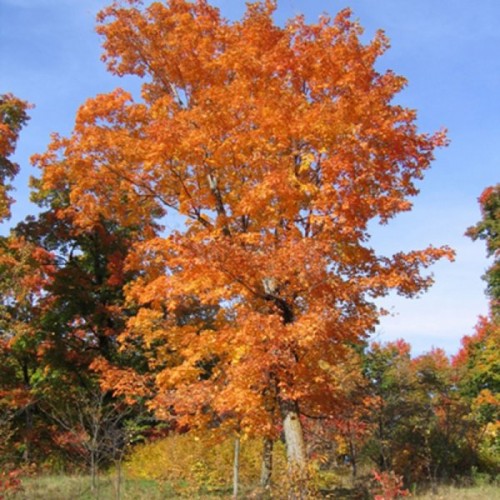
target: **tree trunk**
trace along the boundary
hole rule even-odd
[[[272,471],[272,459],[273,445],[274,443],[272,439],[268,438],[264,438],[263,448],[262,463],[261,475],[260,484],[262,488],[266,488],[270,486]]]
[[[30,448],[30,441],[32,438],[31,434],[33,427],[33,422],[32,403],[28,403],[25,409],[26,426],[25,433],[23,459],[25,463],[29,464],[31,460]],[[23,362],[22,365],[23,379],[25,387],[29,392],[31,388],[30,380],[29,369],[27,362]]]
[[[117,459],[119,460],[115,460],[116,478],[116,500],[121,500],[121,496],[122,476],[122,471],[121,458]]]
[[[234,454],[233,471],[233,498],[236,499],[238,495],[239,475],[239,467],[240,445],[240,440],[238,436],[235,440]]]
[[[280,406],[283,422],[283,429],[287,453],[289,483],[288,500],[301,500],[309,497],[308,486],[307,461],[302,425],[299,416],[298,405],[296,401],[282,400]]]
[[[91,491],[94,496],[97,496],[97,468],[95,452],[94,450],[91,450],[90,454],[90,458],[91,480]]]
[[[291,471],[296,471],[301,472],[305,470],[307,463],[305,445],[304,441],[302,425],[300,421],[297,402],[293,401],[281,401],[280,406],[283,422],[283,428],[286,446],[288,466]]]
[[[350,457],[351,464],[352,470],[352,475],[354,481],[357,477],[357,462],[356,449],[354,441],[354,437],[352,435],[349,437]]]
[[[33,426],[33,418],[32,407],[31,402],[25,409],[26,424],[25,422],[26,428],[26,436],[24,440],[24,444],[23,459],[26,464],[29,464],[31,460],[31,453],[30,455],[31,448],[30,443]]]

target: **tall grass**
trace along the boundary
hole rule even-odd
[[[439,486],[435,492],[430,492],[423,494],[418,494],[411,497],[417,500],[496,500],[500,500],[500,487],[495,485],[479,485],[481,486],[461,487],[461,488],[453,486]]]
[[[60,476],[41,476],[23,479],[23,491],[5,495],[5,499],[16,500],[93,500],[97,498],[101,500],[159,500],[180,498],[205,500],[220,498],[231,499],[231,489],[208,493],[204,492],[194,493],[192,489],[188,488],[184,491],[180,490],[177,484],[174,488],[170,483],[144,479],[124,479],[120,489],[120,497],[118,497],[115,476],[111,475],[101,476],[99,482],[99,491],[93,494],[90,487],[91,481],[90,476]],[[500,500],[500,486],[496,484],[484,484],[468,487],[446,486],[439,486],[434,492],[418,493],[409,497],[418,500]],[[330,492],[326,498],[335,499],[353,499],[356,492],[347,488],[341,488],[336,492]],[[269,498],[278,499],[284,499],[283,490],[275,489]],[[253,496],[249,490],[244,490],[239,498],[265,498],[262,496]]]
[[[102,500],[112,499],[131,500],[159,500],[167,498],[175,498],[175,492],[166,484],[161,484],[151,480],[139,479],[125,479],[120,488],[120,498],[118,492],[115,476],[101,476],[98,483],[98,491],[91,492],[91,476],[71,476],[59,475],[57,476],[40,476],[24,479],[22,483],[22,491],[5,495],[5,499],[20,500],[92,500],[98,498]]]

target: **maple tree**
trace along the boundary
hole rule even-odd
[[[27,114],[28,104],[11,94],[4,94],[0,96],[0,222],[10,216],[10,207],[13,201],[8,192],[13,188],[9,183],[19,171],[19,166],[9,158],[15,151],[16,145],[21,128],[25,125],[29,118]]]
[[[346,9],[332,19],[324,15],[316,24],[307,24],[300,15],[281,27],[273,23],[274,1],[250,3],[242,20],[230,23],[204,0],[143,3],[133,0],[113,3],[100,13],[98,31],[104,38],[104,60],[115,75],[132,74],[144,79],[140,100],[120,89],[87,101],[79,111],[71,137],[55,137],[46,154],[34,158],[42,171],[41,188],[55,191],[66,186],[73,225],[87,229],[104,217],[126,227],[161,218],[169,232],[151,232],[149,237],[131,245],[127,266],[137,277],[125,287],[129,303],[138,313],[128,321],[127,338],[141,338],[146,345],[158,345],[155,408],[160,416],[177,419],[180,425],[228,424],[239,431],[272,435],[282,424],[291,468],[305,468],[306,459],[300,414],[335,412],[335,397],[325,398],[332,388],[326,372],[346,357],[350,345],[363,339],[375,328],[380,313],[372,300],[393,290],[411,297],[430,286],[432,279],[420,272],[441,257],[452,257],[449,248],[430,248],[387,256],[378,255],[369,245],[368,225],[372,221],[386,223],[399,212],[411,209],[410,197],[419,193],[416,184],[432,161],[434,148],[446,145],[445,133],[425,134],[417,132],[415,112],[391,102],[407,82],[392,72],[379,73],[373,66],[389,45],[382,31],[367,45],[360,40],[362,30]],[[212,313],[208,322],[192,318],[180,322],[178,311],[194,303]],[[180,229],[172,229],[181,219],[186,224]]]

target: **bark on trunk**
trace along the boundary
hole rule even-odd
[[[97,489],[98,485],[97,476],[97,463],[96,459],[95,452],[94,450],[91,450],[90,462],[91,474],[91,491],[94,496],[97,496]]]
[[[121,494],[122,480],[122,473],[121,458],[117,460],[115,460],[116,476],[116,500],[121,500],[122,496]]]
[[[266,488],[270,486],[272,471],[272,459],[273,445],[274,443],[272,439],[268,438],[264,438],[263,448],[262,463],[261,475],[260,484],[262,488]]]
[[[280,406],[283,422],[283,428],[286,446],[288,466],[291,472],[303,472],[306,468],[307,463],[305,446],[302,427],[299,417],[298,406],[295,401],[281,401]]]

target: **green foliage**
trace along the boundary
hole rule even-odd
[[[26,111],[30,107],[27,103],[10,94],[0,95],[0,222],[10,216],[10,206],[13,201],[8,194],[12,187],[9,183],[19,171],[19,165],[11,161],[10,156],[14,153],[21,128],[25,125],[29,118]]]
[[[491,400],[466,397],[463,389],[472,390],[468,380],[470,372],[451,362],[441,350],[434,350],[415,359],[410,358],[409,345],[400,341],[382,346],[375,343],[365,355],[365,375],[370,382],[369,393],[376,398],[376,403],[368,417],[372,432],[363,450],[363,455],[372,461],[382,471],[392,471],[404,477],[406,484],[426,482],[434,483],[439,480],[467,474],[475,464],[486,468],[486,461],[481,458],[481,443],[486,444],[485,426],[480,413],[493,407]],[[490,462],[493,455],[491,446],[483,454]]]
[[[370,384],[368,388],[369,394],[374,397],[376,402],[368,419],[373,429],[372,435],[365,446],[365,454],[382,470],[396,470],[400,473],[399,469],[407,467],[406,459],[412,456],[407,450],[414,445],[422,447],[418,434],[408,432],[408,426],[402,423],[413,419],[417,413],[417,401],[413,398],[412,390],[415,380],[411,367],[410,346],[402,341],[385,345],[373,344],[365,357],[364,373]],[[400,462],[397,468],[395,461]],[[413,427],[418,423],[414,422]]]
[[[492,310],[497,319],[500,312],[500,183],[484,190],[479,199],[482,215],[482,220],[467,230],[466,234],[474,240],[480,239],[486,241],[487,255],[494,258],[494,262],[487,271],[484,277],[488,285],[487,291],[492,300]]]
[[[471,336],[466,336],[462,341],[462,349],[456,357],[457,364],[461,365],[462,370],[461,385],[462,392],[467,396],[472,397],[477,397],[483,391],[489,391],[493,394],[500,394],[500,358],[498,355],[498,347],[500,344],[500,323],[486,318],[481,318],[478,323],[475,334]]]

